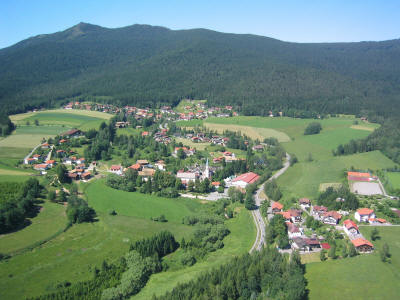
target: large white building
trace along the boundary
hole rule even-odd
[[[259,179],[259,175],[255,173],[251,172],[246,173],[242,174],[241,175],[232,180],[232,186],[234,186],[242,188],[246,188],[247,185],[255,182]]]

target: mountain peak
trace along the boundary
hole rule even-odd
[[[76,25],[66,30],[66,32],[68,32],[72,38],[78,36],[83,35],[90,32],[94,32],[97,31],[103,28],[100,26],[91,24],[83,22],[81,22]]]

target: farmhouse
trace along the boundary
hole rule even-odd
[[[289,211],[282,211],[284,212],[280,212],[276,213],[282,215],[285,220],[285,222],[289,222],[290,224],[291,219],[291,215]]]
[[[294,223],[298,223],[302,221],[301,215],[301,211],[296,209],[289,209],[288,211],[290,215],[290,220]]]
[[[297,249],[301,251],[311,251],[316,248],[321,248],[320,244],[318,240],[314,238],[308,238],[294,237],[293,239],[292,248]]]
[[[149,161],[147,160],[137,160],[137,162],[135,162],[143,167],[149,164]]]
[[[73,129],[71,130],[70,130],[66,132],[60,134],[61,137],[66,138],[76,138],[81,136],[82,135],[82,131],[78,129]],[[61,144],[61,141],[60,142]]]
[[[299,198],[299,203],[302,208],[304,209],[310,207],[311,202],[310,199],[306,198],[301,198],[300,200]]]
[[[48,169],[49,167],[49,165],[47,164],[36,164],[35,166],[34,164],[34,169],[37,170],[43,171]]]
[[[284,206],[280,203],[278,202],[273,202],[271,208],[272,208],[272,212],[275,213],[281,212]]]
[[[246,188],[247,185],[255,182],[259,179],[259,175],[256,175],[258,174],[252,172],[248,172],[248,173],[241,174],[241,175],[232,180],[232,186],[234,186],[242,188]]]
[[[90,179],[91,175],[91,173],[89,172],[85,172],[81,174],[81,178],[85,180],[86,180]]]
[[[132,169],[138,171],[140,171],[142,169],[142,165],[141,165],[137,163],[135,164],[134,164],[128,167],[128,169]]]
[[[354,235],[359,234],[359,230],[357,225],[356,224],[356,223],[349,219],[348,219],[343,222],[343,228],[346,234],[349,235]]]
[[[372,243],[367,240],[363,238],[352,239],[351,241],[355,247],[357,251],[365,253],[365,252],[369,252],[373,251],[374,248]]]
[[[47,149],[51,146],[47,143],[45,143],[41,145],[41,148],[43,149]]]
[[[164,171],[165,169],[166,164],[165,164],[164,160],[160,160],[155,163],[155,167],[160,170]]]
[[[361,208],[356,211],[354,216],[357,221],[360,222],[369,222],[369,219],[374,218],[376,217],[374,211],[374,210],[367,208]]]
[[[122,173],[123,169],[121,165],[112,165],[110,169],[110,173],[111,172],[118,175],[122,175]]]
[[[371,218],[368,220],[371,225],[378,225],[385,224],[387,223],[386,219],[378,218]]]
[[[149,178],[154,176],[155,170],[150,168],[143,168],[141,172],[140,170],[138,173],[138,175],[142,177],[144,181],[147,181]]]
[[[299,227],[294,224],[290,223],[286,223],[288,228],[288,237],[292,239],[292,238],[296,237],[300,237],[302,234],[302,233]]]
[[[51,168],[56,164],[56,161],[54,160],[47,160],[45,163]]]
[[[342,217],[340,214],[335,211],[331,211],[324,213],[322,216],[322,222],[326,224],[333,225],[337,225]]]
[[[33,158],[26,158],[24,161],[25,164],[33,164],[36,160]]]

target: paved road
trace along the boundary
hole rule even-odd
[[[252,210],[252,214],[257,230],[257,234],[256,239],[252,247],[249,252],[251,253],[255,250],[260,250],[265,244],[265,223],[261,214],[259,208],[263,199],[260,198],[260,194],[264,189],[265,182],[259,188],[256,193],[255,198],[255,202],[258,209]],[[276,172],[268,181],[275,179],[282,175],[290,166],[290,155],[286,152],[286,161],[284,164],[283,168]]]
[[[43,144],[40,144],[38,145],[32,149],[32,150],[24,159],[24,161],[29,158],[30,158],[30,157],[38,147],[39,147]]]

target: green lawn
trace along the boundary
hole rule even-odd
[[[44,202],[41,206],[41,209],[38,215],[30,220],[31,224],[24,228],[16,232],[5,234],[0,236],[0,253],[10,253],[31,245],[38,241],[43,240],[64,228],[67,222],[65,214],[65,207],[61,205],[48,202]]]
[[[202,205],[199,201],[191,199],[181,198],[163,198],[137,192],[132,193],[114,189],[109,187],[104,184],[104,180],[96,180],[87,187],[86,192],[89,200],[89,204],[97,211],[107,213],[114,210],[120,215],[149,219],[152,217],[158,217],[163,213],[168,221],[181,224],[183,217],[194,213],[198,207]]]
[[[193,266],[177,270],[164,272],[152,275],[149,281],[145,287],[140,293],[130,299],[140,300],[151,299],[153,294],[160,295],[171,290],[179,283],[183,283],[195,278],[203,272],[208,270],[213,267],[216,267],[226,262],[233,257],[245,253],[249,251],[255,239],[256,233],[255,227],[250,213],[242,207],[241,207],[238,214],[232,219],[227,221],[227,225],[231,233],[223,240],[225,247],[208,255],[205,260],[197,263]]]
[[[306,265],[306,278],[308,282],[309,296],[310,300],[319,299],[397,299],[400,292],[400,244],[399,239],[400,231],[400,227],[379,227],[379,232],[381,236],[381,240],[374,242],[374,247],[379,250],[371,254],[361,255],[353,258],[349,258],[341,260],[330,260],[325,262],[311,263]],[[379,255],[383,242],[387,242],[389,246],[392,257],[392,263],[390,264],[381,262]],[[373,227],[361,227],[362,232],[367,238]]]
[[[400,189],[400,172],[387,172],[386,174],[392,187],[396,189]]]

